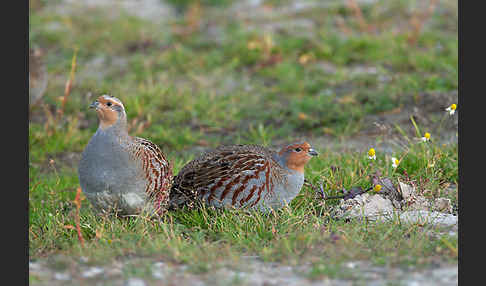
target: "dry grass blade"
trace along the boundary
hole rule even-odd
[[[39,185],[40,185],[41,181],[38,181],[38,182],[34,184],[32,188],[30,188],[29,193],[30,193],[34,192]]]
[[[350,36],[352,33],[351,29],[347,26],[344,20],[341,16],[336,16],[336,23],[338,27],[342,33],[348,36]]]
[[[48,80],[48,75],[46,66],[43,60],[43,52],[38,49],[30,50],[29,57],[29,104],[30,108],[38,104],[43,96],[47,88]]]
[[[370,30],[370,28],[368,24],[365,20],[362,13],[361,9],[355,0],[348,0],[348,6],[352,11],[354,16],[357,20],[361,31],[364,32],[369,32]]]
[[[65,105],[72,89],[73,81],[74,83],[76,64],[77,66],[77,54],[78,48],[76,47],[74,51],[74,52],[71,63],[71,69],[69,78],[65,85],[64,95],[62,99],[62,103],[61,108],[59,111],[59,119],[62,118],[62,117],[64,113]]]
[[[304,186],[308,187],[315,191],[317,193],[321,193],[321,189],[320,189],[316,186],[311,183],[306,179],[304,179]]]
[[[420,14],[418,13],[419,9],[416,9],[417,12],[413,14],[409,22],[412,27],[412,30],[408,36],[408,42],[412,45],[416,43],[419,35],[425,22],[431,15],[434,11],[436,6],[437,6],[438,0],[431,0],[427,8],[424,13]]]
[[[187,11],[184,16],[184,25],[173,25],[173,33],[180,36],[185,37],[189,36],[196,32],[200,29],[202,21],[203,11],[203,7],[199,1],[196,1],[189,6]]]
[[[47,119],[45,123],[44,124],[44,128],[48,136],[53,135],[51,134],[55,131],[56,121],[55,116],[52,114],[54,113],[49,110],[49,106],[47,104],[43,103],[42,106],[43,109],[46,117]]]
[[[452,245],[453,244],[446,239],[447,238],[442,237],[441,240],[451,251],[453,254],[457,256],[458,255],[458,251],[456,246]]]
[[[319,197],[323,200],[338,199],[350,199],[355,197],[355,196],[363,194],[373,189],[373,187],[369,187],[368,189],[364,190],[363,191],[361,187],[354,187],[351,189],[349,191],[343,188],[342,193],[343,191],[344,195],[332,196],[326,196],[326,195],[323,188],[323,183],[319,184],[319,188],[311,183],[307,180],[305,178],[304,182],[304,186],[311,188],[313,190],[321,196]]]
[[[80,225],[80,216],[79,216],[82,198],[81,197],[81,193],[82,191],[80,187],[78,187],[77,190],[76,196],[74,200],[74,204],[76,205],[76,211],[75,218],[76,228],[78,236],[78,240],[80,241],[82,246],[84,247],[84,239],[81,232]]]

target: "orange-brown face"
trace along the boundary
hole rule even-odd
[[[287,168],[303,173],[304,171],[304,167],[309,161],[313,156],[317,156],[319,154],[306,142],[301,143],[292,144],[282,149],[279,153],[280,155],[286,157]]]
[[[95,101],[90,105],[91,108],[95,108],[100,122],[100,128],[104,129],[111,126],[117,122],[119,118],[125,114],[123,105],[119,99],[106,95],[102,95]]]

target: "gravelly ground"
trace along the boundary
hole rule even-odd
[[[192,269],[187,265],[174,263],[157,259],[153,257],[143,257],[133,256],[120,258],[105,264],[92,261],[85,257],[70,257],[59,254],[44,258],[29,261],[29,269],[30,285],[112,285],[129,286],[174,285],[180,286],[191,285],[260,285],[264,286],[285,285],[385,285],[458,285],[458,265],[439,261],[434,262],[425,267],[410,266],[406,267],[399,267],[388,265],[376,265],[368,261],[351,261],[345,262],[336,268],[329,270],[316,268],[309,263],[305,263],[298,265],[291,265],[273,262],[264,262],[256,256],[243,256],[235,261],[221,261],[220,266],[206,271]],[[440,223],[423,225],[430,237],[457,236],[458,232],[457,216],[452,216],[456,218],[454,223],[444,224]],[[321,273],[329,273],[327,276]]]
[[[185,265],[176,265],[160,261],[154,261],[149,264],[141,258],[133,258],[115,262],[110,265],[100,266],[90,266],[87,262],[77,261],[66,262],[67,268],[54,269],[47,260],[33,262],[29,262],[30,277],[34,277],[32,285],[127,285],[131,286],[146,285],[261,285],[269,286],[274,285],[390,285],[458,285],[458,265],[438,265],[429,269],[400,268],[385,266],[374,266],[364,261],[346,262],[340,271],[345,278],[339,278],[325,277],[312,279],[308,276],[310,265],[291,266],[274,263],[265,263],[253,257],[241,259],[243,263],[237,267],[224,267],[201,274],[192,273]],[[135,265],[143,262],[144,273],[143,278],[130,275],[128,265]],[[51,260],[68,261],[68,258],[56,257]]]

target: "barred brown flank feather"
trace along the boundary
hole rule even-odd
[[[238,183],[240,177],[238,176],[237,178],[232,181],[228,182],[225,187],[224,191],[221,193],[220,200],[223,201],[225,197],[229,192],[234,185]],[[216,190],[215,188],[214,190]]]
[[[261,194],[265,187],[264,185],[261,186],[257,189],[259,189],[258,194],[258,198],[249,206],[251,207],[255,206],[260,200],[261,198]]]
[[[211,192],[208,197],[208,203],[210,203],[214,197],[214,193]]]
[[[224,182],[230,178],[231,177],[224,177],[220,179],[217,184],[215,184],[212,188],[211,186],[210,192],[213,192],[220,187],[224,185]]]
[[[268,161],[265,165],[266,170],[265,172],[265,176],[266,178],[265,182],[264,186],[265,185],[267,190],[267,194],[270,194],[269,181],[270,169]]]
[[[233,206],[236,205],[236,201],[238,196],[242,191],[248,187],[249,186],[243,185],[241,185],[236,191],[235,189],[232,199],[232,203],[231,203]]]
[[[250,190],[250,191],[249,195],[245,198],[244,197],[241,201],[240,199],[240,206],[242,206],[251,199],[254,193],[257,188],[257,185],[253,185],[253,186]]]

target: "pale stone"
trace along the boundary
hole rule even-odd
[[[145,281],[139,278],[131,278],[126,281],[125,280],[124,286],[146,286],[146,285]]]
[[[85,278],[91,278],[101,274],[104,272],[104,269],[99,267],[92,267],[82,273],[81,276]]]
[[[416,210],[411,211],[406,211],[400,214],[400,221],[406,223],[420,223],[427,224],[425,223],[443,226],[453,226],[457,224],[458,220],[457,216],[452,215],[439,212],[432,211]]]
[[[399,185],[401,193],[401,194],[404,200],[406,200],[410,199],[415,192],[415,190],[413,186],[400,182],[399,181]]]
[[[438,198],[434,201],[433,206],[433,210],[448,213],[452,213],[452,207],[451,200],[446,198]]]

